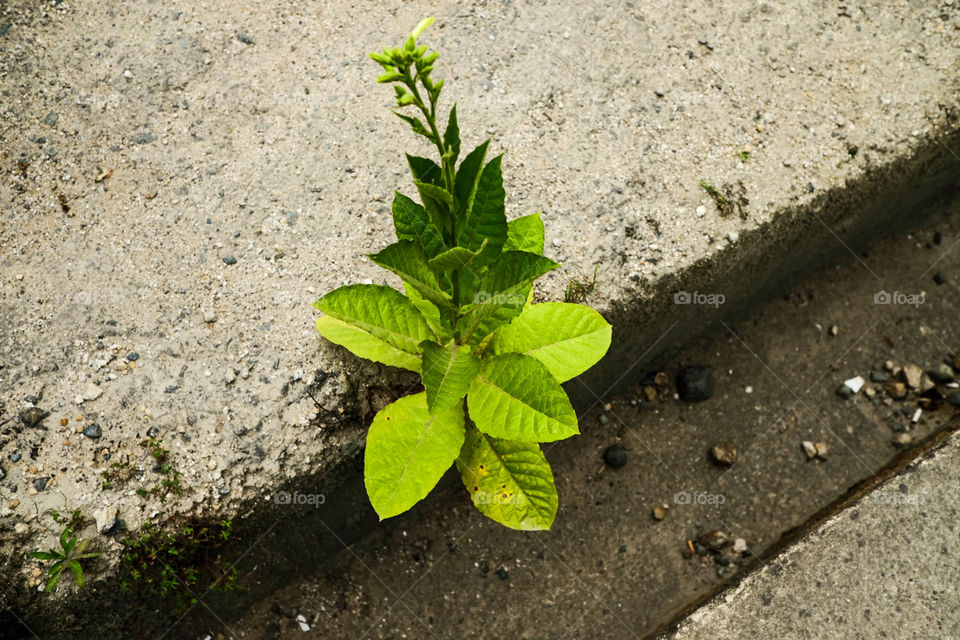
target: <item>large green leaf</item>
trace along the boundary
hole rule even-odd
[[[505,212],[505,194],[502,183],[501,166],[502,154],[491,160],[484,168],[479,178],[472,206],[464,212],[457,222],[457,245],[477,251],[486,239],[487,242],[485,253],[489,261],[499,255],[507,236],[507,224]]]
[[[320,334],[329,341],[342,346],[346,348],[356,355],[363,358],[384,364],[417,372],[421,371],[421,360],[419,356],[411,354],[395,347],[365,330],[337,319],[329,315],[324,315],[316,321],[316,327]]]
[[[475,251],[470,250],[463,247],[454,247],[429,260],[430,267],[446,270],[464,269],[470,265],[482,249]]]
[[[440,415],[430,415],[427,406],[426,394],[422,392],[401,399],[385,407],[375,416],[367,436],[364,463],[365,484],[371,503],[381,520],[402,513],[424,498],[437,483],[459,454],[465,438],[463,404],[456,404]]]
[[[560,265],[547,258],[532,253],[517,251],[504,252],[495,263],[489,266],[480,278],[469,283],[470,289],[461,293],[471,296],[465,308],[465,312],[459,323],[460,332],[470,337],[473,345],[497,329],[502,324],[519,315],[528,297],[530,285],[535,279]],[[491,318],[497,318],[498,322],[491,324]]]
[[[453,203],[452,195],[442,187],[429,183],[415,180],[414,182],[422,196],[425,195],[436,201],[445,205],[447,210],[452,209]]]
[[[455,404],[459,403],[466,394],[471,382],[479,371],[481,366],[480,360],[474,356],[469,346],[460,346],[452,341],[443,346],[426,340],[421,346],[423,354],[422,371],[422,379],[426,392],[428,406],[432,415],[442,413]]]
[[[415,183],[432,185],[438,188],[442,187],[442,170],[433,160],[407,154],[408,163]],[[450,224],[448,207],[417,186],[423,205],[431,220],[438,229],[447,230]]]
[[[502,251],[522,251],[542,255],[544,248],[544,226],[539,213],[524,216],[510,221],[507,226],[507,238]]]
[[[472,207],[487,149],[489,144],[488,139],[466,156],[456,173],[454,195],[456,215],[458,219],[465,215]]]
[[[404,282],[406,296],[421,313],[436,336],[442,342],[446,342],[452,335],[449,324],[450,322],[449,318],[442,315],[438,307],[431,302],[425,299],[413,286],[408,283]]]
[[[321,334],[330,341],[345,347],[357,355],[375,361],[416,371],[420,370],[420,343],[433,335],[423,316],[411,302],[397,290],[381,285],[349,285],[332,291],[317,300],[314,306],[327,315],[317,320],[317,327]]]
[[[410,240],[421,246],[428,257],[434,257],[447,250],[441,231],[435,226],[422,206],[403,194],[395,192],[392,210],[396,235],[399,240]]]
[[[443,135],[444,145],[450,156],[450,162],[455,164],[460,152],[460,138],[456,112],[456,104],[454,104],[450,112],[448,119],[448,123]]]
[[[389,270],[400,276],[404,281],[414,288],[426,299],[441,307],[448,307],[451,303],[451,296],[443,291],[434,271],[430,266],[427,258],[420,246],[409,240],[401,240],[388,246],[378,253],[369,255],[370,259],[376,264]]]
[[[558,499],[552,471],[537,443],[520,442],[493,438],[469,426],[462,451],[457,460],[457,468],[475,506],[487,517],[510,528],[522,530],[545,530],[550,528],[556,516]]]
[[[599,361],[610,347],[612,328],[598,312],[584,305],[554,302],[528,306],[509,324],[500,328],[494,335],[490,345],[493,354],[516,352],[531,356],[542,362],[559,382],[564,382],[584,372]]]
[[[565,392],[541,362],[529,356],[513,353],[495,356],[485,361],[484,367],[471,384],[467,397],[468,413],[479,430],[494,437],[527,442],[548,442],[563,439],[579,433],[576,415]]]

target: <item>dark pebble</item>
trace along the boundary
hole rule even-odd
[[[627,552],[627,548],[625,545],[621,545],[618,550],[618,553],[623,554]]]
[[[707,555],[708,551],[707,547],[699,543],[694,543],[694,548],[698,556],[702,557]]]
[[[147,144],[155,140],[155,136],[149,132],[141,132],[134,137],[133,140],[136,144]]]
[[[6,476],[6,472],[2,469],[4,468],[0,467],[0,480],[3,480]]]
[[[498,577],[502,580],[507,580],[509,577],[509,572],[505,567],[501,566],[496,571]]]
[[[239,41],[247,45],[254,45],[254,40],[250,36],[242,32],[237,32],[236,36]]]
[[[155,438],[160,435],[160,430],[158,427],[154,426],[155,427],[150,427],[147,431],[147,436],[150,438]]]
[[[179,385],[170,385],[165,388],[165,393],[174,393],[179,389]]]
[[[960,391],[949,394],[946,399],[949,403],[956,407],[960,407]]]
[[[133,362],[139,359],[140,358],[140,354],[134,351],[132,351],[127,354],[126,359],[131,362]]]
[[[872,371],[868,374],[871,381],[877,383],[881,383],[885,382],[889,379],[889,375],[885,372],[881,371]]]
[[[934,283],[938,285],[942,285],[946,283],[946,278],[943,274],[938,272],[934,275],[933,279]]]
[[[32,480],[32,484],[34,488],[38,491],[44,491],[51,477],[40,477]]]
[[[116,320],[110,319],[112,320],[107,320],[106,323],[109,326],[115,327],[119,325],[118,324]]]
[[[102,432],[101,428],[98,424],[94,423],[89,425],[84,428],[83,433],[86,437],[93,439],[101,438]]]
[[[942,241],[942,233],[938,231],[934,233],[933,237],[933,241],[935,245],[940,245]]]
[[[44,123],[49,126],[54,127],[58,120],[58,114],[54,112],[50,112],[44,119]]]
[[[11,461],[15,463],[21,461],[22,457],[20,453],[16,453],[11,456]]]
[[[939,384],[945,384],[954,381],[955,375],[951,367],[946,364],[941,364],[927,371],[928,376],[935,382]]]
[[[702,365],[684,367],[677,375],[676,380],[677,389],[681,400],[688,402],[696,402],[706,400],[714,394],[714,374],[711,367]]]
[[[38,404],[39,400],[38,396],[32,395],[27,395],[29,396],[25,396],[24,401],[32,405],[34,405]]]
[[[232,265],[236,263],[237,261],[236,257],[231,254],[231,255],[224,256],[222,259],[223,262],[228,265]]]
[[[603,454],[603,459],[608,466],[612,468],[622,468],[627,462],[627,451],[621,446],[616,444],[608,447]]]
[[[50,146],[44,149],[44,153],[49,157],[54,157],[57,153],[58,149],[54,146]]]
[[[853,390],[845,385],[841,385],[836,389],[836,394],[845,400],[850,398],[853,394]]]
[[[721,555],[714,556],[714,560],[716,564],[725,567],[730,565],[731,561],[728,557]]]
[[[35,142],[40,145],[45,144],[47,140],[45,136],[41,136],[37,138],[36,138]]]
[[[32,407],[20,413],[19,416],[22,423],[28,427],[37,427],[50,413],[37,407]]]
[[[196,426],[195,425],[197,421],[196,416],[191,414],[187,416],[187,421],[188,425],[192,426]]]

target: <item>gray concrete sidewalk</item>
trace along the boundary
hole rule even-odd
[[[333,492],[363,443],[365,417],[413,381],[395,372],[360,362],[316,337],[312,301],[335,286],[368,280],[398,285],[363,257],[392,240],[389,202],[395,187],[410,191],[401,150],[418,150],[388,109],[390,91],[373,83],[377,70],[365,53],[396,41],[425,14],[440,18],[424,40],[441,50],[437,75],[447,78],[445,106],[457,99],[465,146],[491,135],[496,151],[508,150],[504,165],[510,217],[543,210],[550,256],[565,263],[537,292],[542,299],[561,299],[571,278],[587,282],[597,267],[597,291],[588,299],[616,325],[611,356],[570,392],[583,410],[612,388],[634,382],[625,372],[749,305],[795,273],[823,264],[824,256],[861,246],[876,229],[909,222],[928,197],[957,183],[959,16],[955,6],[927,0],[896,5],[874,0],[843,8],[825,1],[799,4],[738,0],[710,6],[697,2],[566,3],[550,9],[521,3],[390,2],[366,4],[62,2],[23,1],[5,4],[0,12],[2,202],[0,236],[0,452],[0,547],[16,602],[32,600],[40,580],[21,552],[53,541],[52,508],[118,516],[133,530],[162,511],[272,522],[269,499],[277,489],[302,484]],[[141,441],[162,438],[190,491],[163,504],[135,493],[156,482]],[[102,489],[102,471],[125,459],[146,474],[121,488]],[[722,309],[673,303],[680,291],[724,295]],[[700,182],[708,183],[743,205],[723,216]],[[354,520],[370,515],[363,502],[348,507]],[[50,415],[37,424],[25,411],[35,406]]]
[[[720,638],[816,638],[822,640],[888,638],[934,638],[945,640],[960,637],[960,565],[956,560],[960,547],[956,508],[960,501],[960,434],[954,434],[938,447],[856,501],[742,581],[737,587],[724,592],[688,616],[675,632],[660,637],[673,640]]]

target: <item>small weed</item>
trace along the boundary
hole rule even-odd
[[[163,503],[170,493],[180,496],[184,495],[186,488],[183,483],[181,474],[170,461],[170,451],[162,447],[162,441],[154,438],[150,438],[140,443],[146,448],[154,463],[153,470],[161,476],[160,481],[152,487],[135,489],[136,494],[146,501],[151,496],[157,496]],[[108,490],[133,478],[138,472],[129,461],[111,463],[110,468],[102,471],[101,475],[103,479],[101,486],[102,490]]]
[[[49,577],[45,587],[46,592],[54,591],[64,571],[68,569],[73,573],[74,580],[78,587],[82,587],[85,582],[84,570],[80,561],[97,557],[103,554],[97,553],[85,553],[90,541],[80,539],[73,534],[74,529],[82,527],[85,521],[80,511],[75,509],[69,518],[65,518],[57,512],[53,512],[53,521],[66,524],[59,538],[60,549],[51,549],[47,551],[36,551],[29,554],[34,558],[40,560],[54,560],[48,571]]]
[[[596,292],[598,281],[597,277],[599,265],[598,263],[595,267],[592,279],[589,283],[582,283],[576,279],[571,279],[565,292],[564,301],[567,303],[581,303],[590,295]]]
[[[754,158],[749,150],[744,149],[738,152],[738,156],[740,161],[744,163],[750,162]]]
[[[127,577],[121,581],[120,590],[125,593],[136,590],[155,599],[173,601],[177,609],[183,610],[197,602],[195,592],[239,590],[241,574],[233,564],[222,560],[219,550],[230,539],[232,520],[222,520],[212,523],[205,523],[192,516],[179,522],[170,518],[159,525],[148,523],[142,526],[137,536],[129,536],[119,540],[124,546],[123,560],[127,566]]]
[[[709,183],[705,180],[701,180],[700,185],[712,198],[719,211],[721,217],[726,217],[734,213],[738,213],[740,218],[745,220],[747,217],[747,212],[746,208],[750,201],[746,197],[746,190],[741,180],[734,185],[726,183],[719,189]]]

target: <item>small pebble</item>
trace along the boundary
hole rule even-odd
[[[814,443],[810,441],[803,441],[802,445],[808,459],[812,459],[816,457],[817,453],[816,447]]]
[[[906,395],[907,391],[906,387],[902,382],[894,381],[888,381],[884,386],[885,390],[890,397],[896,400],[903,399]]]
[[[960,408],[960,391],[954,392],[948,395],[946,399],[949,403],[955,407]]]
[[[923,370],[919,367],[913,364],[904,365],[903,372],[904,380],[910,388],[916,388],[920,387],[923,374]]]
[[[94,439],[100,438],[102,434],[101,428],[98,424],[94,423],[87,426],[83,429],[83,435],[89,438]]]
[[[936,366],[927,372],[930,378],[935,382],[939,384],[945,384],[954,381],[955,375],[952,368],[948,365],[944,363],[941,363]]]
[[[28,427],[37,427],[50,413],[37,407],[32,407],[27,409],[19,414],[20,419],[23,424]]]
[[[126,359],[131,362],[137,361],[140,357],[139,353],[135,352],[136,351],[131,351],[126,355]]]
[[[507,580],[509,577],[509,572],[505,567],[501,566],[496,570],[498,577],[502,580]]]
[[[681,400],[688,402],[697,402],[709,399],[713,395],[715,383],[713,369],[705,365],[683,367],[678,373],[676,379],[677,390]]]
[[[834,337],[838,335],[839,331],[839,327],[836,325],[832,325],[829,330],[830,335]]]
[[[747,549],[747,545],[745,539],[741,538],[736,538],[733,547],[733,551],[737,553],[744,553]]]
[[[715,463],[722,466],[731,466],[737,462],[738,458],[738,452],[735,446],[731,443],[727,441],[720,441],[711,448],[711,454]]]
[[[11,461],[15,463],[20,461],[22,457],[20,453],[16,453],[11,456]]]
[[[912,439],[909,433],[902,432],[904,433],[896,433],[893,437],[891,441],[893,445],[899,447],[903,447],[907,446],[911,443]]]
[[[933,276],[933,280],[936,285],[942,285],[946,283],[946,277],[942,273],[938,272]]]
[[[607,425],[609,422],[609,420],[605,414],[600,414],[598,417],[598,422],[602,425]]]
[[[836,389],[836,394],[845,400],[848,399],[854,395],[854,391],[844,384],[842,384]]]
[[[869,377],[871,381],[877,383],[881,383],[885,382],[889,379],[889,375],[885,372],[881,371],[870,371]]]
[[[663,520],[666,516],[669,510],[669,506],[664,503],[659,504],[652,509],[652,514],[655,520],[659,521]]]
[[[611,468],[622,468],[627,462],[627,452],[623,447],[617,444],[609,446],[604,452],[603,455],[604,462]]]
[[[230,254],[231,255],[224,256],[222,259],[223,263],[227,265],[232,265],[236,263],[237,261],[236,257],[234,255]]]
[[[236,35],[237,40],[244,44],[249,45],[254,45],[254,40],[250,36],[243,32],[238,32]]]
[[[866,381],[860,376],[855,377],[847,380],[842,383],[854,393],[854,394],[859,393]]]

